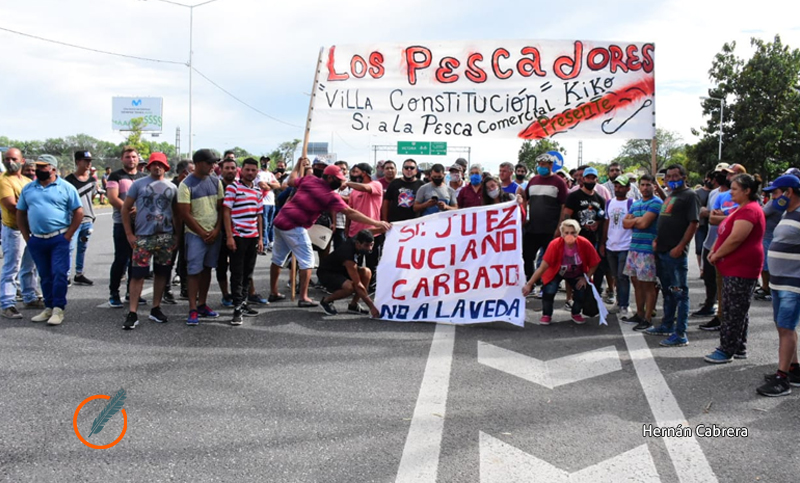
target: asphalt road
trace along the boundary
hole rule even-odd
[[[581,327],[569,322],[567,313],[557,309],[553,326],[538,326],[539,300],[528,300],[528,325],[523,329],[501,323],[457,328],[421,323],[385,323],[353,315],[325,316],[320,309],[300,309],[287,301],[275,303],[237,328],[227,324],[232,310],[220,309],[221,318],[186,327],[187,302],[162,306],[171,321],[161,326],[145,319],[150,306],[140,308],[140,325],[133,332],[121,329],[126,310],[102,307],[107,298],[108,268],[112,259],[111,218],[103,212],[98,219],[89,249],[87,276],[95,281],[95,287],[71,287],[64,325],[55,328],[29,322],[35,311],[23,310],[24,320],[0,319],[0,480],[9,482],[118,481],[420,482],[605,481],[797,481],[800,465],[797,437],[800,426],[800,389],[788,397],[769,399],[754,393],[764,373],[776,368],[777,340],[769,303],[752,302],[748,358],[721,367],[704,363],[701,357],[715,349],[719,335],[696,329],[705,319],[690,320],[689,347],[668,349],[618,323],[614,315],[603,328],[593,320]],[[127,391],[125,436],[109,449],[92,449],[80,442],[72,426],[77,405],[94,394],[113,396],[121,387]],[[79,431],[90,444],[111,444],[124,429],[121,414],[113,416],[100,433],[87,437],[106,401],[98,398],[85,404],[75,419]],[[695,428],[698,424],[747,429],[748,437],[661,437],[642,434],[647,425],[677,426]],[[255,278],[258,291],[267,294],[269,257],[259,257]],[[699,304],[703,286],[694,263],[690,264],[692,308]],[[210,299],[218,309],[220,296],[214,281]]]

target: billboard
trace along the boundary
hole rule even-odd
[[[137,118],[142,118],[143,122],[141,128],[142,132],[162,132],[162,112],[163,100],[159,97],[112,97],[112,130],[127,131],[131,129],[131,120]]]

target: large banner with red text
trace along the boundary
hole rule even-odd
[[[382,320],[412,322],[423,321],[462,324],[503,321],[524,327],[525,311],[525,300],[521,292],[525,282],[521,248],[520,209],[515,201],[501,204],[443,212],[408,221],[393,223],[392,228],[387,234],[379,267],[375,302]]]
[[[417,139],[451,137],[465,139],[495,137],[535,140],[546,138],[596,138],[649,139],[655,137],[655,97],[654,44],[637,42],[552,41],[474,41],[332,46],[324,50],[314,102],[312,129],[383,136],[391,135]]]

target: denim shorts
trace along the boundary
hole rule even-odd
[[[221,237],[217,237],[216,241],[211,244],[206,244],[200,236],[186,231],[184,239],[187,269],[187,274],[191,276],[200,274],[206,268],[216,268],[221,244]]]
[[[779,328],[791,330],[796,330],[800,316],[800,293],[782,290],[775,290],[771,290],[775,324]]]
[[[768,253],[772,240],[773,239],[763,239],[762,243],[764,254],[763,270],[761,271],[768,272],[769,272],[768,261]]]
[[[279,266],[283,266],[289,255],[293,253],[297,259],[298,267],[302,270],[314,268],[314,257],[312,247],[311,240],[306,229],[302,227],[298,227],[288,230],[281,230],[276,227],[274,230],[274,238],[272,263]]]

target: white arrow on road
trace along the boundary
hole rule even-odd
[[[646,443],[624,453],[573,473],[562,470],[511,445],[505,443],[485,433],[480,432],[480,483],[525,483],[540,482],[555,483],[568,482],[616,483],[628,481],[640,483],[659,482],[660,479],[653,460]]]
[[[479,341],[478,346],[478,362],[489,367],[505,372],[550,389],[582,380],[621,370],[621,363],[615,347],[611,346],[547,361],[544,361]]]

